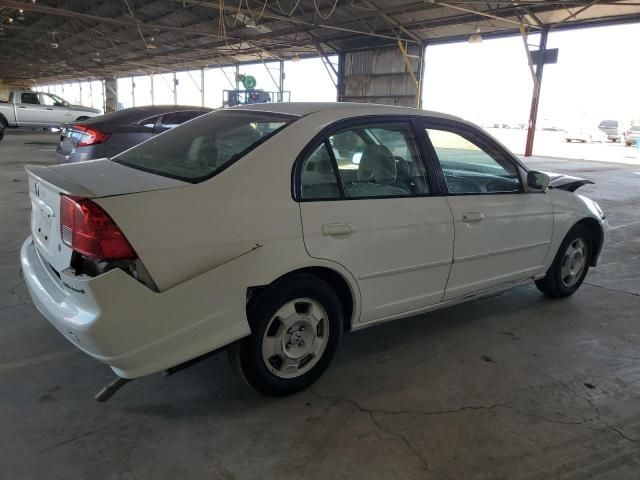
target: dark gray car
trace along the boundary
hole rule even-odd
[[[126,109],[66,125],[62,130],[59,144],[56,151],[57,163],[71,163],[114,156],[156,135],[212,110],[207,108],[187,106],[147,106]]]

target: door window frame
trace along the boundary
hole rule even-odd
[[[405,115],[395,115],[368,115],[348,118],[337,121],[326,127],[311,140],[303,149],[296,159],[292,171],[292,185],[291,194],[294,201],[299,202],[356,201],[365,200],[395,199],[440,196],[443,194],[437,174],[426,155],[423,136],[416,128],[416,120],[421,117]],[[417,160],[422,168],[429,191],[425,193],[402,195],[350,197],[346,196],[336,159],[328,140],[330,136],[338,132],[361,126],[368,126],[378,124],[384,125],[389,123],[404,124],[413,135],[415,150],[418,156]],[[323,143],[329,152],[340,195],[336,198],[306,199],[302,198],[302,187],[301,183],[302,171],[302,166],[308,157]]]
[[[532,191],[526,188],[526,178],[529,170],[517,157],[480,129],[472,125],[453,120],[422,117],[417,122],[418,134],[424,140],[425,156],[437,171],[437,177],[444,195],[451,196],[490,195],[508,195],[528,193],[545,193],[541,191]],[[477,192],[461,193],[449,192],[445,176],[436,151],[426,131],[428,129],[440,130],[458,135],[477,146],[487,155],[493,158],[487,151],[497,152],[507,162],[514,166],[518,175],[520,191],[506,192]]]

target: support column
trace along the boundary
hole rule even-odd
[[[338,67],[337,90],[337,101],[342,103],[345,92],[345,52],[339,52],[338,57]]]
[[[279,100],[280,102],[284,102],[284,80],[285,76],[284,71],[284,61],[280,59],[279,64]],[[287,100],[290,101],[290,99]]]
[[[525,149],[525,157],[530,157],[532,154],[537,118],[542,78],[544,66],[544,60],[546,49],[548,35],[549,31],[548,27],[541,29],[539,51],[536,61],[534,82],[527,137]]]
[[[118,103],[117,102],[117,78],[110,78],[108,79],[104,79],[104,112],[109,113],[117,110]]]

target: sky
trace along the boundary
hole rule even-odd
[[[544,66],[541,98],[538,119],[540,125],[565,127],[577,124],[596,124],[605,119],[615,119],[628,123],[633,118],[640,118],[640,55],[636,54],[640,36],[640,23],[620,26],[551,32],[548,38],[548,48],[559,48],[558,64]],[[478,44],[461,43],[431,46],[426,49],[423,108],[455,114],[483,125],[501,122],[512,124],[527,123],[533,85],[522,38],[514,37],[504,39],[486,40]],[[539,35],[529,37],[529,43],[538,45]]]

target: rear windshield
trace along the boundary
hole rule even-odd
[[[232,110],[220,110],[198,117],[126,151],[113,158],[115,162],[152,173],[193,183],[197,183],[206,180],[243,156],[297,118],[293,116],[263,112]]]
[[[617,128],[618,126],[618,122],[614,120],[605,120],[600,123],[599,128]]]

